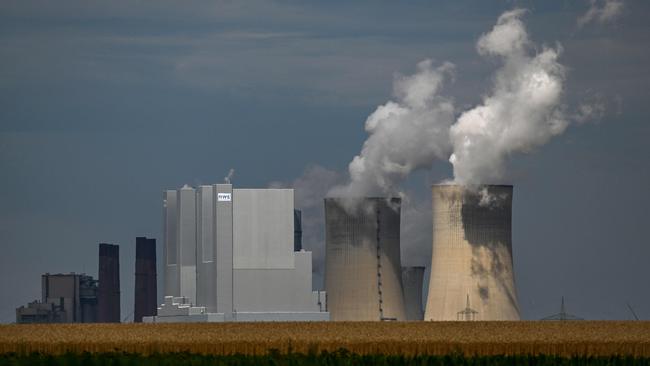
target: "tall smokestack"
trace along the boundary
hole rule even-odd
[[[406,320],[413,321],[422,321],[424,316],[423,310],[422,301],[423,276],[424,278],[425,267],[402,267],[402,278],[404,293],[404,299],[406,311]]]
[[[119,245],[101,243],[99,246],[98,301],[98,322],[120,322],[120,291],[119,268]]]
[[[156,254],[156,240],[143,237],[136,237],[135,288],[134,322],[142,322],[143,316],[152,316],[156,315],[157,309]]]
[[[325,198],[326,243],[325,284],[329,312],[332,320],[339,321],[363,321],[406,320],[402,286],[400,258],[400,218],[401,198],[364,198],[353,212],[349,207],[355,205],[341,198]]]
[[[479,193],[458,185],[433,185],[432,190],[433,214],[433,245],[431,271],[425,315],[424,319],[438,321],[457,320],[470,305],[475,312],[474,320],[520,320],[513,270],[511,228],[513,186],[506,185],[493,185],[483,186]]]

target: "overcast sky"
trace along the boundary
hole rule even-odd
[[[296,185],[297,206],[304,205],[313,222],[305,231],[305,246],[315,251],[315,268],[322,269],[322,238],[319,226],[320,198],[311,195],[346,177],[348,163],[359,153],[366,138],[364,122],[377,107],[392,99],[395,76],[414,74],[418,62],[429,58],[437,65],[449,60],[455,65],[453,80],[443,90],[459,114],[479,103],[490,90],[499,61],[477,54],[476,40],[491,29],[501,14],[514,8],[528,8],[522,19],[539,52],[544,45],[561,50],[558,61],[567,68],[561,103],[571,112],[585,101],[599,106],[598,114],[584,123],[572,123],[563,134],[525,154],[515,154],[508,158],[507,182],[514,184],[513,221],[513,251],[519,301],[524,319],[536,319],[559,311],[560,297],[565,295],[569,312],[590,319],[629,319],[628,301],[640,317],[650,320],[650,294],[648,290],[650,242],[646,233],[650,215],[649,123],[650,3],[645,1],[456,1],[442,2],[324,1],[320,2],[266,1],[4,1],[0,3],[0,243],[0,322],[15,321],[15,308],[40,297],[40,274],[47,272],[84,272],[97,276],[98,242],[120,243],[123,318],[132,313],[135,236],[159,238],[159,260],[161,256],[162,189],[219,182],[233,167],[235,187],[264,187],[279,182]],[[403,215],[403,262],[428,265],[430,253],[430,185],[453,177],[451,164],[439,161],[409,177],[402,187],[410,194],[410,216]],[[314,188],[309,176],[322,177]],[[323,276],[315,275],[316,287]]]

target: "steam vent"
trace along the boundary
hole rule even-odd
[[[433,245],[431,270],[428,295],[424,319],[436,321],[479,320],[520,320],[513,270],[511,228],[513,187],[508,185],[493,185],[483,186],[476,192],[457,185],[433,185],[432,190],[433,212]]]
[[[332,321],[361,321],[406,320],[406,315],[402,287],[400,259],[400,224],[401,198],[366,198],[357,202],[345,201],[340,198],[325,198],[326,242],[325,286],[328,297],[328,309]]]

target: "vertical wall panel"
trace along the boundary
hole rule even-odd
[[[177,215],[177,192],[174,190],[168,190],[163,192],[163,265],[164,271],[163,275],[164,289],[164,296],[172,296],[176,297],[180,296],[180,275],[177,260],[178,256],[177,233],[178,218]]]
[[[178,221],[177,228],[178,262],[180,266],[180,296],[186,297],[191,304],[196,304],[196,264],[197,260],[196,255],[196,206],[195,189],[185,186],[177,192],[177,203]]]

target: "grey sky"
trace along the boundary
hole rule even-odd
[[[583,100],[603,100],[607,110],[600,120],[570,127],[565,133],[527,155],[512,156],[508,178],[514,185],[513,240],[516,277],[523,317],[533,320],[558,311],[560,296],[565,295],[570,312],[592,319],[630,319],[625,303],[630,301],[641,318],[650,319],[650,295],[648,291],[650,244],[645,234],[650,208],[649,143],[650,27],[646,19],[650,6],[646,1],[625,1],[621,13],[606,21],[577,22],[591,7],[590,1],[514,1],[385,2],[197,1],[18,1],[0,2],[0,202],[0,293],[0,322],[13,322],[15,308],[40,296],[40,273],[77,271],[96,275],[98,242],[120,243],[123,317],[132,311],[135,236],[144,235],[161,239],[161,190],[169,188],[221,181],[231,167],[235,169],[234,185],[255,188],[275,182],[294,182],[312,164],[346,175],[347,165],[365,141],[364,121],[375,108],[390,99],[395,73],[412,74],[418,62],[429,57],[438,64],[448,60],[456,65],[455,81],[444,90],[462,111],[476,104],[489,90],[497,62],[479,56],[474,46],[479,36],[491,29],[500,14],[516,6],[530,9],[523,19],[536,44],[562,45],[561,63],[568,68],[564,103],[573,108]],[[429,171],[415,173],[404,185],[424,214],[430,205],[428,185],[452,177],[450,163],[438,162]],[[403,239],[405,262],[427,262],[428,218],[409,214],[421,223]],[[313,225],[307,246],[318,252],[319,228]],[[297,193],[300,202],[308,205],[308,193]]]

